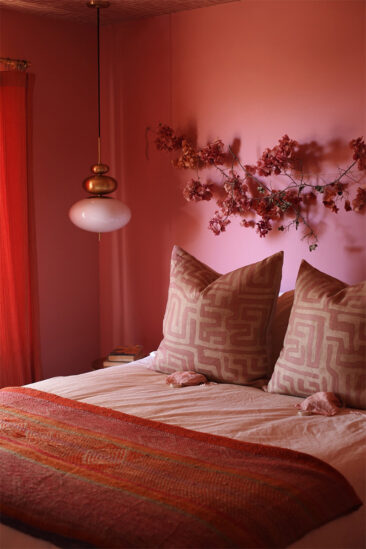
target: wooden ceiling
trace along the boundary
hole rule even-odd
[[[110,7],[102,12],[101,20],[101,24],[105,24],[117,21],[128,20],[161,15],[165,14],[211,6],[241,0],[110,0]],[[95,22],[95,10],[86,8],[86,0],[0,0],[0,8],[7,8],[41,16],[72,20],[84,23],[91,23]]]

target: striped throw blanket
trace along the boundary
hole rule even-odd
[[[26,388],[8,388],[0,391],[1,450],[0,455],[1,485],[1,516],[5,523],[51,541],[62,547],[147,548],[260,548],[285,547],[311,530],[358,507],[361,503],[344,477],[325,463],[308,455],[284,449],[243,442],[197,432],[148,420]]]

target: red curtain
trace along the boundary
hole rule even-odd
[[[32,303],[30,249],[29,205],[27,173],[27,74],[19,72],[0,72],[0,386],[20,385],[40,379],[40,375],[34,342],[32,322]]]

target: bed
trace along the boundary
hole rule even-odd
[[[31,385],[34,389],[99,406],[104,406],[123,412],[198,431],[251,442],[284,447],[310,454],[332,465],[348,479],[360,498],[364,499],[365,483],[366,411],[347,409],[332,417],[317,416],[298,416],[295,406],[302,398],[270,394],[256,388],[210,382],[209,384],[178,389],[172,388],[164,381],[167,376],[147,368],[153,359],[149,357],[136,362],[75,376],[45,380]],[[359,549],[365,546],[365,510],[363,506],[357,510],[310,533],[291,546],[309,548],[349,548]],[[32,542],[22,534],[3,526],[2,537],[2,546],[7,548],[16,547],[53,547],[50,543],[39,540]]]
[[[178,303],[171,284],[164,327],[164,342],[155,353],[135,362],[71,376],[48,379],[24,387],[3,390],[3,417],[1,423],[3,438],[9,440],[2,476],[3,523],[1,529],[1,544],[3,548],[98,547],[162,547],[166,548],[231,547],[284,547],[316,549],[362,549],[366,544],[365,521],[366,410],[354,404],[364,399],[363,378],[357,373],[361,396],[355,390],[348,377],[347,384],[350,401],[334,415],[300,415],[298,406],[305,402],[307,384],[290,382],[288,392],[296,393],[295,386],[306,392],[302,396],[286,393],[283,383],[288,377],[286,348],[292,347],[291,316],[299,303],[301,292],[283,297],[280,303],[289,305],[287,315],[277,301],[277,312],[273,319],[272,339],[277,328],[286,334],[274,371],[266,383],[247,380],[246,384],[214,379],[225,370],[207,371],[207,364],[200,367],[209,380],[205,384],[176,388],[166,382],[169,372],[177,370],[177,358],[188,360],[185,346],[179,356],[175,342],[173,357],[169,355],[173,330],[169,336],[169,303]],[[10,507],[16,499],[25,504],[25,496],[36,511],[30,521],[24,511]],[[78,481],[84,474],[79,493],[73,486],[74,502],[65,497],[65,487],[73,476]],[[65,451],[63,432],[70,429],[73,435],[67,441],[70,458],[66,467],[60,457]],[[77,440],[91,434],[93,442],[81,455]],[[145,483],[126,484],[142,465]],[[99,486],[107,487],[113,497],[107,500],[100,496]],[[52,488],[43,500],[39,494],[41,484]],[[76,522],[66,533],[58,529],[60,523],[69,523]],[[19,452],[21,458],[16,465],[9,454]],[[118,500],[121,487],[128,495],[127,500]],[[115,539],[110,532],[116,523],[120,529]],[[22,475],[25,461],[29,470],[25,481]],[[342,379],[337,385],[344,401]],[[337,305],[342,287],[337,286]],[[271,353],[278,353],[272,340]],[[34,444],[40,462],[35,462]],[[49,507],[54,516],[44,516]],[[137,431],[139,438],[128,438]],[[220,300],[220,312],[226,301]],[[205,359],[196,355],[196,363]],[[11,504],[7,500],[13,488]],[[88,527],[80,531],[80,522]],[[94,528],[96,537],[88,537]],[[350,302],[360,304],[353,296]],[[342,316],[347,307],[342,303]]]

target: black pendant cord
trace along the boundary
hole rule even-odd
[[[98,6],[97,11],[97,55],[98,77],[98,135],[100,141],[101,133],[101,116],[100,95],[100,9]]]

